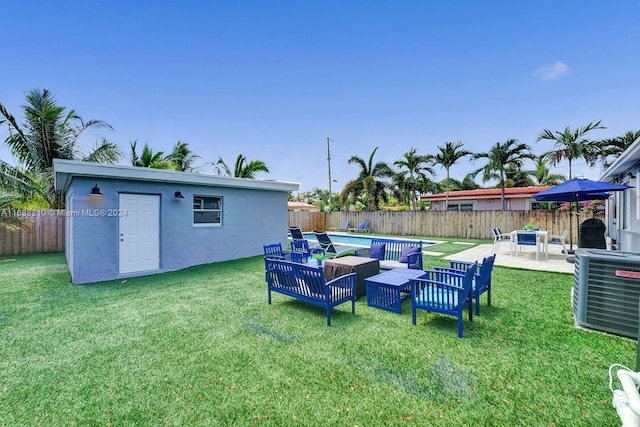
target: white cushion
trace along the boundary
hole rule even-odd
[[[383,269],[407,268],[409,268],[408,267],[407,263],[400,263],[399,261],[389,260],[381,260],[379,261],[380,265],[380,268]]]

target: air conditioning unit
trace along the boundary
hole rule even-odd
[[[638,339],[640,290],[640,254],[636,253],[609,251],[596,249],[577,249],[575,260],[575,272],[572,302],[573,311],[577,324],[588,328],[625,336],[634,339]]]

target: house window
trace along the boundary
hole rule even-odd
[[[193,225],[212,226],[221,226],[222,208],[222,198],[220,197],[193,195]]]
[[[472,211],[473,209],[473,203],[467,203],[465,204],[448,204],[447,207],[447,211]]]
[[[558,202],[531,202],[530,207],[531,205],[531,210],[557,210],[559,207],[560,203]]]

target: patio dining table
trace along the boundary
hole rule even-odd
[[[512,242],[511,248],[515,251],[515,255],[517,256],[518,250],[518,242],[517,242],[519,234],[535,234],[536,246],[536,260],[540,259],[539,258],[539,253],[543,252],[546,258],[548,258],[548,240],[549,232],[546,230],[515,230],[510,233]],[[541,251],[539,247],[541,243],[542,249]]]

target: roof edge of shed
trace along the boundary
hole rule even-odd
[[[156,169],[122,165],[106,164],[58,159],[53,160],[55,189],[59,191],[67,191],[73,177],[83,177],[109,179],[124,179],[149,182],[157,182],[181,184],[218,186],[271,191],[298,191],[301,184],[295,182],[228,177],[205,174]]]

